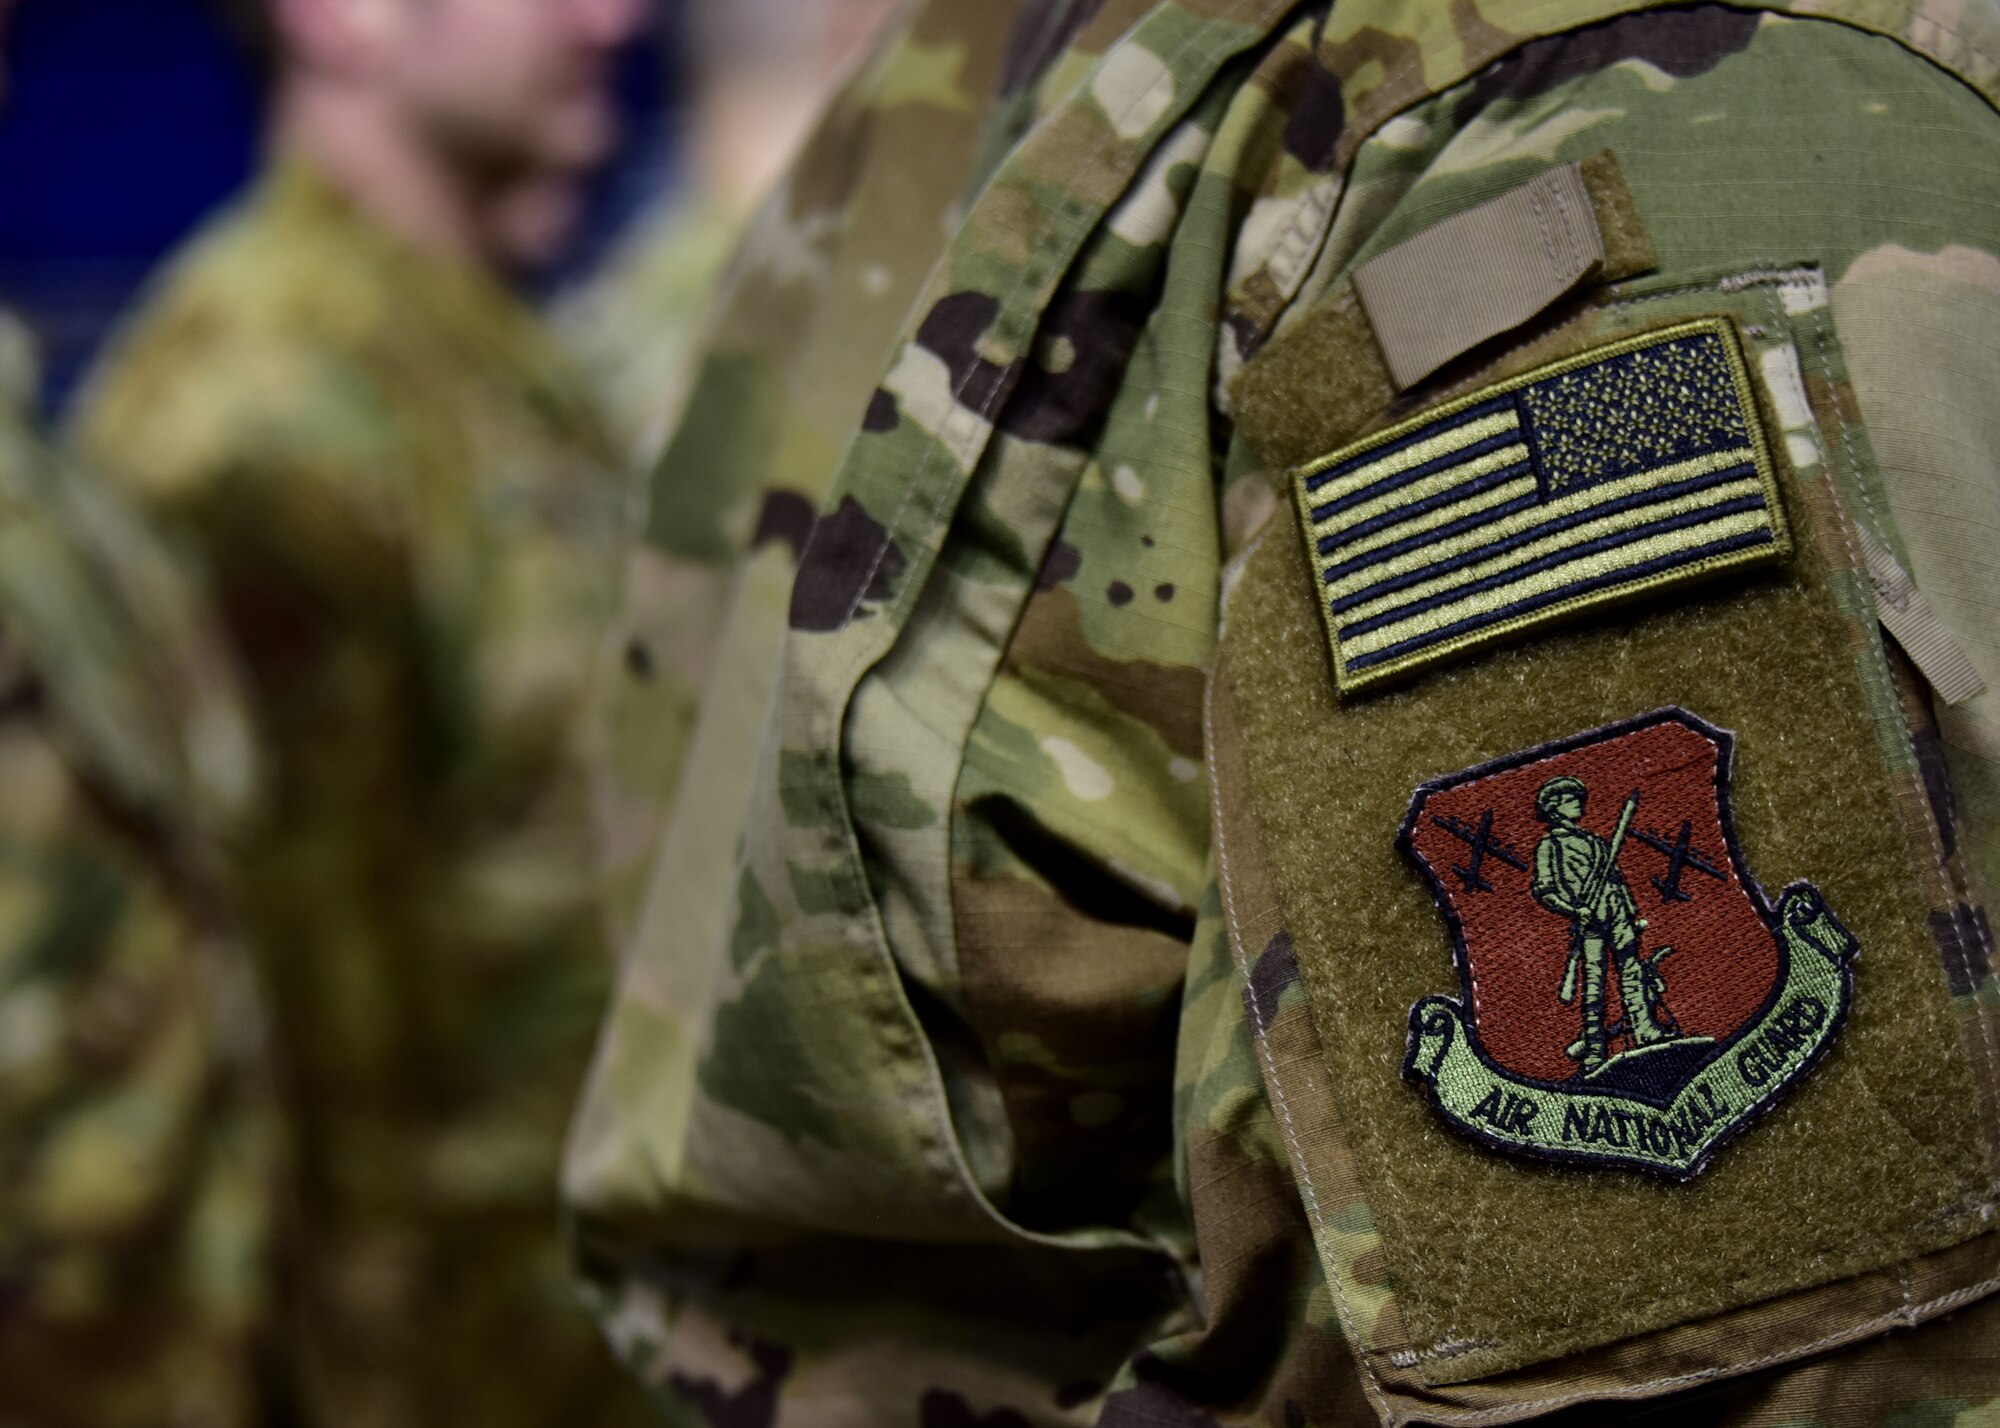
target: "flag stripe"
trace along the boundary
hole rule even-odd
[[[1466,502],[1470,514],[1457,515],[1454,510],[1442,510],[1413,522],[1413,534],[1362,541],[1355,555],[1326,569],[1323,576],[1329,583],[1381,562],[1511,516],[1540,504],[1535,482],[1530,478],[1493,490],[1483,502]],[[1319,552],[1326,555],[1341,538],[1332,535],[1320,541]]]
[[[1746,460],[1712,473],[1673,482],[1646,486],[1571,510],[1510,532],[1502,531],[1480,544],[1456,552],[1441,550],[1433,561],[1384,577],[1349,593],[1334,592],[1333,611],[1341,614],[1391,595],[1531,546],[1552,537],[1626,513],[1675,502],[1725,487],[1741,488],[1716,494],[1714,500],[1725,500],[1757,490],[1755,463]]]
[[[1473,438],[1466,443],[1412,465],[1398,466],[1378,476],[1373,466],[1361,474],[1372,478],[1362,484],[1342,488],[1343,493],[1317,506],[1313,512],[1313,520],[1319,522],[1368,503],[1444,470],[1461,468],[1475,458],[1510,447],[1519,447],[1524,452],[1517,424],[1508,419],[1500,430],[1493,434]]]
[[[1735,531],[1768,528],[1762,495],[1727,503],[1728,508],[1703,509],[1601,537],[1484,579],[1342,627],[1343,648],[1351,647],[1354,654],[1365,654],[1395,641],[1403,630],[1416,639],[1454,621],[1461,607],[1469,613],[1509,600],[1512,595],[1493,593],[1523,586],[1522,595],[1549,589],[1573,589],[1593,571],[1622,568],[1649,561],[1656,552],[1674,554],[1689,549],[1688,532],[1710,525]],[[1717,539],[1724,533],[1719,529],[1696,538]],[[1585,565],[1582,573],[1564,568]]]
[[[1398,480],[1395,487],[1353,506],[1317,527],[1338,538],[1343,530],[1358,527],[1375,515],[1412,507],[1434,495],[1450,491],[1498,469],[1529,462],[1528,449],[1512,434],[1500,439],[1504,444],[1431,472],[1407,483]]]
[[[1348,611],[1351,625],[1362,625],[1386,615],[1392,623],[1417,611],[1455,602],[1466,596],[1509,583],[1518,575],[1559,567],[1576,552],[1592,555],[1598,542],[1616,536],[1624,539],[1603,549],[1617,549],[1665,530],[1683,530],[1753,508],[1739,503],[1753,497],[1760,508],[1764,497],[1758,481],[1732,483],[1711,493],[1699,493],[1641,511],[1639,524],[1616,513],[1479,564],[1378,599]]]
[[[1361,520],[1326,538],[1322,545],[1322,554],[1330,554],[1367,535],[1402,524],[1413,518],[1463,501],[1470,497],[1525,477],[1521,484],[1524,490],[1533,490],[1532,464],[1525,456],[1496,469],[1406,503],[1391,502],[1387,509]]]
[[[1774,530],[1767,525],[1725,537],[1695,547],[1677,548],[1653,559],[1539,592],[1493,610],[1474,615],[1374,651],[1345,658],[1344,667],[1356,670],[1384,664],[1416,651],[1542,610],[1549,606],[1643,580],[1677,568],[1777,542]]]
[[[1693,458],[1549,498],[1537,496],[1533,513],[1487,510],[1477,518],[1464,520],[1445,530],[1433,529],[1451,514],[1424,521],[1422,539],[1397,539],[1397,533],[1367,541],[1338,567],[1341,581],[1332,587],[1335,595],[1345,595],[1363,581],[1385,578],[1426,563],[1447,558],[1484,541],[1511,534],[1527,526],[1640,490],[1712,473],[1754,458],[1754,450],[1738,447]]]
[[[1395,440],[1363,451],[1307,478],[1305,484],[1308,492],[1317,493],[1329,484],[1366,467],[1372,467],[1415,446],[1438,441],[1472,424],[1499,413],[1514,414],[1515,399],[1511,394],[1475,405],[1439,423],[1427,424]]]

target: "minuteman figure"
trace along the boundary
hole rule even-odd
[[[1640,922],[1631,889],[1616,865],[1615,842],[1622,842],[1623,824],[1612,842],[1580,825],[1587,801],[1587,787],[1575,777],[1560,776],[1544,784],[1534,796],[1537,813],[1550,829],[1537,846],[1534,863],[1533,895],[1544,906],[1570,920],[1573,930],[1569,964],[1561,992],[1565,1004],[1575,998],[1581,973],[1582,1035],[1566,1050],[1587,1075],[1607,1062],[1609,1035],[1606,1024],[1606,956],[1615,958],[1627,1030],[1635,1047],[1659,1042],[1670,1036],[1653,1017],[1645,967],[1640,958]]]

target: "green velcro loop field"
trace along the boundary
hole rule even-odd
[[[1868,715],[1853,627],[1835,604],[1830,571],[1812,536],[1783,569],[1740,576],[1549,632],[1344,705],[1337,701],[1307,559],[1295,520],[1280,519],[1250,556],[1228,605],[1226,666],[1242,713],[1250,787],[1220,791],[1253,808],[1387,1261],[1425,1377],[1440,1384],[1484,1376],[1889,1265],[1978,1235],[1987,1161],[1971,1070],[1927,924],[1929,881],[1897,807],[1898,785]],[[1449,931],[1427,887],[1395,841],[1415,789],[1430,779],[1672,704],[1735,734],[1735,826],[1748,867],[1768,889],[1809,879],[1858,946],[1848,1019],[1810,1074],[1685,1184],[1632,1169],[1538,1163],[1497,1153],[1458,1134],[1404,1075],[1412,1007],[1427,997],[1459,995]]]

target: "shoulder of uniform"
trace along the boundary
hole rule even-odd
[[[385,385],[369,376],[364,335],[389,307],[362,265],[343,261],[308,229],[252,200],[219,220],[173,258],[89,377],[74,420],[79,443],[94,460],[154,498],[173,499],[225,471],[285,467],[301,461],[340,461],[348,451],[377,460],[393,427]]]
[[[166,498],[227,472],[339,460],[341,452],[381,446],[388,414],[347,362],[305,338],[245,330],[209,329],[164,314],[161,322],[134,330],[93,375],[76,414],[76,433],[81,447],[93,461],[153,498]]]

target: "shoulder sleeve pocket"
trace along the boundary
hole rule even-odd
[[[1445,392],[1429,391],[1340,461],[1388,461],[1338,490],[1370,550],[1389,549],[1357,610],[1420,635],[1509,599],[1567,605],[1374,683],[1341,679],[1342,625],[1310,499],[1273,517],[1231,584],[1209,730],[1230,918],[1259,1035],[1283,1044],[1263,1061],[1329,1277],[1366,1371],[1398,1417],[1517,1417],[1579,1397],[1640,1397],[1786,1360],[1945,1311],[2000,1285],[1994,1235],[1996,1043],[1987,967],[1952,929],[1974,915],[1938,773],[1919,758],[1929,701],[1880,632],[1868,570],[1874,478],[1817,270],[1807,268],[1633,285]],[[1635,378],[1632,358],[1692,335],[1718,343],[1707,376],[1677,358]],[[1698,544],[1756,537],[1763,554],[1652,578]],[[1509,459],[1522,468],[1504,499],[1477,484]],[[1484,405],[1508,411],[1508,431],[1467,436]],[[1520,451],[1472,450],[1497,436]]]

